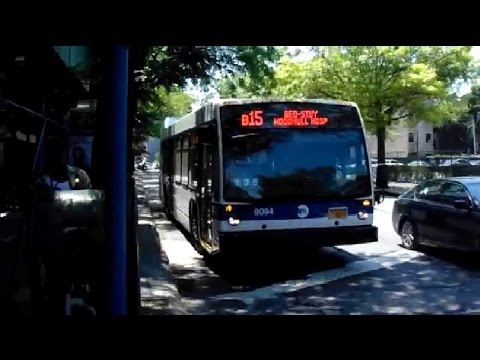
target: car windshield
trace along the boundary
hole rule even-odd
[[[476,200],[480,201],[480,182],[478,183],[472,183],[468,184],[468,188],[471,193],[476,199]]]

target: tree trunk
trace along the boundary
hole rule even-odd
[[[385,164],[385,149],[386,131],[385,127],[379,127],[376,132],[377,138],[377,154],[378,162],[377,173],[376,188],[388,188],[388,168]]]

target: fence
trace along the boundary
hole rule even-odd
[[[467,153],[462,152],[458,150],[443,150],[441,151],[436,150],[432,151],[409,152],[411,153],[399,151],[386,151],[385,159],[393,159],[398,161],[406,165],[414,161],[425,161],[433,165],[438,165],[442,162],[446,160],[452,161],[456,159],[461,158],[473,160],[480,160],[480,155],[475,155]],[[372,154],[372,158],[376,158],[375,154]]]
[[[426,180],[449,177],[462,176],[480,176],[480,165],[454,165],[452,166],[387,166],[388,172],[388,178],[389,182],[419,183]]]

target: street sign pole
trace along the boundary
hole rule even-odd
[[[128,171],[127,166],[127,126],[128,66],[128,49],[124,46],[113,46],[108,53],[107,63],[108,79],[108,92],[107,143],[108,158],[107,189],[108,199],[106,209],[109,213],[107,218],[110,250],[111,254],[111,267],[110,274],[111,286],[110,309],[112,315],[127,315],[127,309],[127,198]]]
[[[480,110],[475,110],[472,123],[473,144],[473,151],[474,155],[477,155],[477,149],[476,132],[476,122],[478,118],[478,114],[480,111]]]

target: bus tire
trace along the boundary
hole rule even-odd
[[[167,220],[172,221],[174,220],[173,215],[171,212],[171,211],[168,205],[166,204],[165,203],[164,209],[165,215]]]
[[[199,229],[198,218],[196,215],[195,207],[196,208],[194,201],[190,201],[189,212],[190,231],[191,238],[191,242],[196,251],[201,255],[204,256],[208,253],[207,252],[203,247],[201,244],[199,236]]]
[[[170,199],[166,190],[166,188],[164,188],[163,203],[164,201],[164,212],[167,219],[167,220],[172,221],[174,220],[173,213],[172,215],[171,208],[171,203]]]

